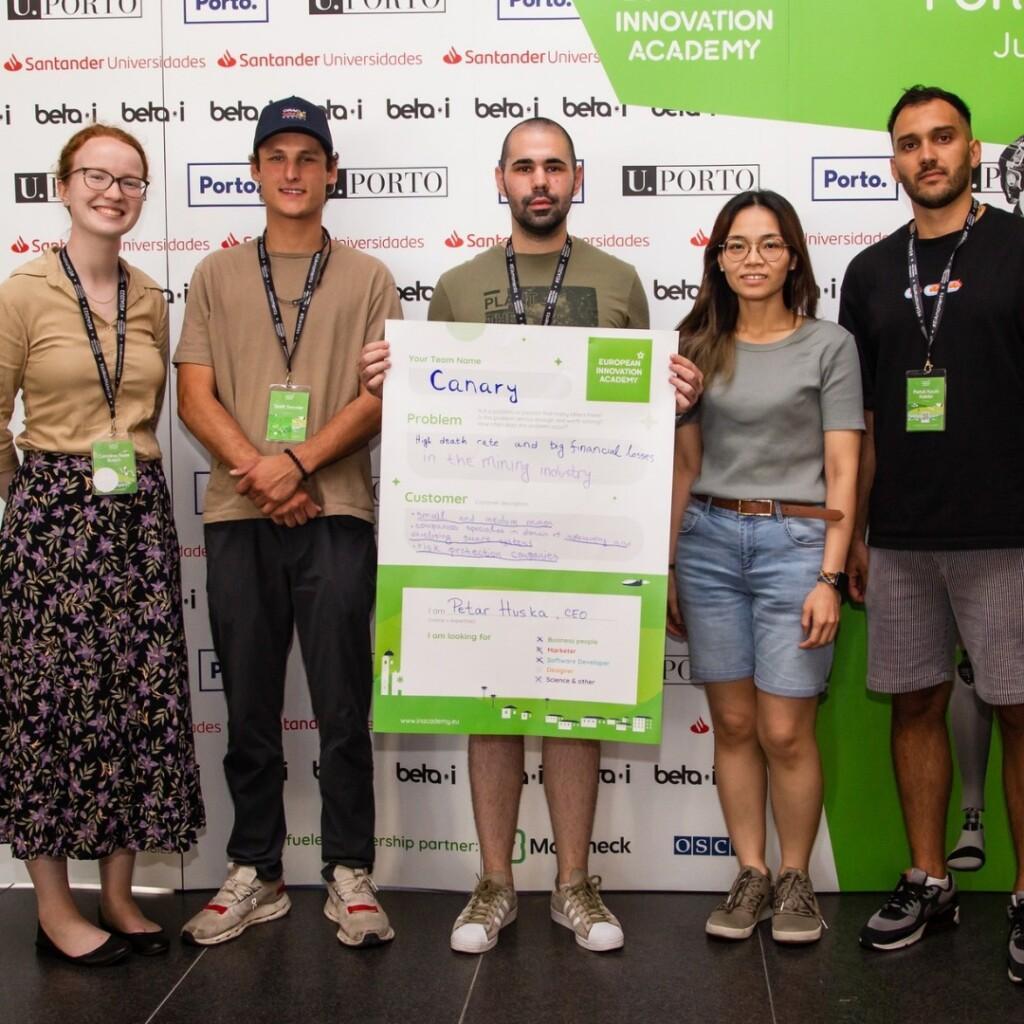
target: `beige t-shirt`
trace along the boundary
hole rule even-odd
[[[9,424],[16,395],[22,393],[25,426],[15,442],[20,449],[88,455],[93,442],[110,431],[110,415],[73,287],[64,272],[53,249],[17,269],[0,287],[0,472],[12,471],[19,465]],[[116,401],[118,426],[132,437],[138,459],[159,459],[161,452],[154,432],[165,394],[168,345],[167,305],[161,287],[142,271],[124,264],[129,276],[124,372]],[[112,381],[116,363],[116,326],[94,313],[94,323]]]
[[[286,382],[286,362],[272,322],[260,272],[255,240],[234,248],[210,254],[197,266],[190,285],[181,337],[173,357],[174,364],[191,363],[213,367],[218,399],[249,440],[263,454],[279,454],[288,444],[265,440],[270,387]],[[292,360],[292,383],[311,387],[306,436],[311,437],[359,394],[358,357],[364,344],[384,337],[384,320],[403,317],[392,275],[379,260],[334,242],[321,282],[314,292],[300,342]],[[318,469],[306,486],[325,515],[349,515],[373,522],[373,499],[368,446]],[[212,458],[211,476],[205,498],[204,523],[265,518],[248,498],[235,493],[236,480],[229,475],[229,467]],[[271,271],[290,348],[298,310],[291,300],[301,296],[312,255],[270,254]]]

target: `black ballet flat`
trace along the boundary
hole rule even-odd
[[[102,945],[88,953],[73,957],[56,946],[39,924],[35,943],[39,954],[51,956],[69,963],[89,967],[97,967],[115,964],[125,959],[131,951],[131,945],[123,939],[112,934]]]
[[[132,953],[143,956],[154,956],[167,953],[170,946],[170,941],[162,929],[156,932],[137,932],[131,933],[123,932],[109,924],[104,918],[101,912],[98,916],[99,926],[105,930],[110,932],[112,936],[125,941],[129,944]]]

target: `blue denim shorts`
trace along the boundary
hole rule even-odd
[[[800,623],[804,601],[815,585],[822,562],[826,525],[823,520],[780,516],[751,516],[715,507],[707,499],[690,501],[678,537],[676,568],[680,608],[688,631],[692,678],[699,683],[711,683],[753,677],[757,689],[782,696],[811,697],[824,692],[833,657],[833,646],[802,650],[798,645],[806,638]]]

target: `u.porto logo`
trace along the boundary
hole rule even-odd
[[[626,197],[678,197],[729,196],[760,187],[760,164],[734,164],[730,165],[627,165],[622,167],[622,194]]]
[[[420,167],[373,167],[340,169],[337,183],[331,198],[353,199],[440,198],[448,196],[448,168],[444,166]]]
[[[137,19],[143,16],[142,0],[7,0],[8,21],[53,20]]]
[[[308,13],[312,15],[357,15],[434,14],[445,13],[447,0],[309,0]]]
[[[57,184],[55,175],[44,171],[42,172],[15,172],[14,177],[14,197],[16,203],[34,203],[61,202],[57,193]]]

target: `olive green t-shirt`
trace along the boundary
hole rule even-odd
[[[207,365],[214,369],[218,400],[261,454],[280,453],[287,442],[266,441],[269,389],[286,381],[286,361],[274,329],[259,268],[255,240],[234,248],[210,254],[197,266],[190,285],[181,336],[172,362]],[[364,344],[384,337],[384,320],[403,317],[392,275],[378,259],[334,242],[321,281],[313,295],[300,341],[292,361],[293,384],[310,386],[307,435],[311,437],[359,394],[358,358]],[[365,446],[313,473],[307,488],[325,515],[350,515],[372,522],[374,517],[369,448]],[[204,523],[265,518],[248,498],[235,493],[235,479],[229,476],[229,467],[212,458],[211,475],[205,498]],[[293,340],[298,308],[294,302],[302,293],[312,254],[270,254],[271,269],[287,338]]]
[[[572,252],[552,323],[556,326],[584,326],[646,330],[649,326],[649,311],[645,293],[635,267],[573,236]],[[439,279],[429,306],[428,319],[434,321],[509,324],[517,322],[510,300],[504,245],[495,245],[467,262],[445,272]],[[528,323],[540,324],[561,250],[541,254],[517,254],[516,263]]]

